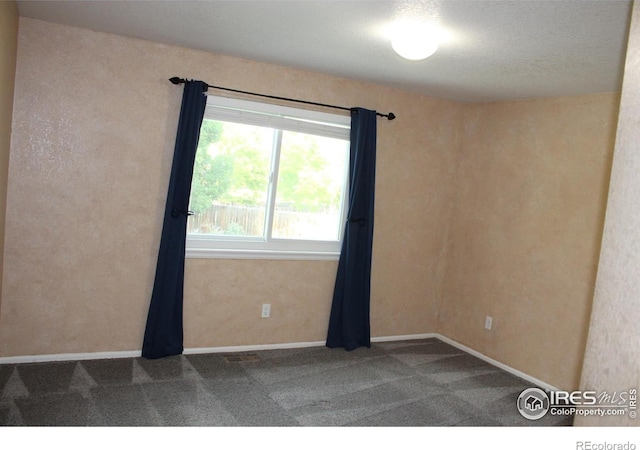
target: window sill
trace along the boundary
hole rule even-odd
[[[227,249],[195,248],[186,248],[185,257],[191,259],[254,259],[277,260],[306,260],[335,261],[339,261],[340,252],[299,251],[266,250],[244,249]]]

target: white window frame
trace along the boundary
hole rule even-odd
[[[338,233],[340,239],[333,241],[279,239],[271,237],[271,220],[266,221],[265,237],[224,236],[212,235],[187,234],[185,258],[265,259],[308,260],[335,260],[339,259],[348,205],[348,181],[349,159],[347,151],[345,164],[344,181],[344,191]],[[350,141],[350,116],[334,114],[231,98],[208,95],[204,118],[209,119],[268,127],[281,130],[300,132]],[[271,173],[268,191],[267,216],[273,218],[275,206],[275,188],[277,181],[279,162],[279,152],[274,152],[272,166],[275,170]]]

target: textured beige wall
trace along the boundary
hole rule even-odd
[[[171,76],[189,77],[224,86],[341,105],[374,108],[399,116],[394,122],[379,120],[378,167],[371,317],[373,336],[401,335],[436,331],[435,313],[440,300],[455,170],[462,110],[459,105],[355,81],[21,18],[19,35],[15,109],[7,208],[5,293],[0,328],[0,356],[128,350],[140,349],[153,278],[182,89],[166,81]],[[337,262],[290,262],[188,259],[185,278],[185,347],[201,347],[324,340]],[[260,304],[272,302],[272,318],[260,320]]]
[[[15,2],[14,1],[0,2],[0,315],[2,304],[1,297],[2,289],[3,253],[5,229],[7,185],[13,104],[18,32],[18,14]]]
[[[457,176],[459,184],[443,303],[439,315],[440,333],[521,371],[560,388],[576,388],[579,380],[594,284],[619,98],[616,94],[524,101],[468,106],[465,112],[465,130],[462,155]],[[492,331],[484,330],[485,316],[493,317]]]
[[[580,389],[600,392],[622,392],[640,388],[640,189],[640,60],[640,9],[636,3],[633,11],[628,47],[609,195],[591,319]],[[599,425],[606,426],[629,425],[637,426],[640,419],[627,415],[621,416],[577,418],[576,425]]]

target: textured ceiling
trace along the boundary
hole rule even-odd
[[[323,0],[277,1],[273,0],[197,1],[51,1],[17,1],[20,15],[58,23],[310,70],[397,87],[437,97],[466,102],[478,102],[620,91],[631,2],[619,0],[534,0],[471,0],[361,1]],[[436,21],[448,31],[449,38],[431,58],[417,62],[403,60],[392,51],[387,30],[392,22],[403,17],[414,17]]]

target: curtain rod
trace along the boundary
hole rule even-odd
[[[275,96],[256,93],[212,85],[205,83],[209,89],[210,88],[244,94],[267,98],[299,103],[318,106],[349,111],[351,111],[351,108],[344,107],[308,101]],[[168,80],[175,85],[186,83],[186,79],[177,77],[173,77]],[[394,120],[396,117],[394,113],[390,112],[387,114],[376,112],[376,116],[385,117],[389,120]]]

